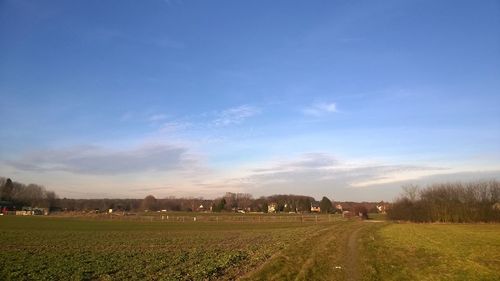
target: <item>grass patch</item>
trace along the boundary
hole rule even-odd
[[[473,224],[467,225],[445,224],[391,224],[372,232],[365,232],[362,237],[364,272],[364,280],[500,280],[500,225],[494,224]]]
[[[321,229],[317,229],[308,236],[301,239],[276,255],[263,266],[248,276],[246,276],[241,280],[345,280],[347,264],[347,251],[346,247],[349,236],[353,231],[361,226],[362,222],[356,221],[338,221],[334,223],[324,225]]]

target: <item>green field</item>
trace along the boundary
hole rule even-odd
[[[280,218],[254,219],[247,221],[229,221],[196,221],[188,219],[183,222],[98,220],[71,218],[2,216],[0,222],[0,280],[233,280],[239,278],[243,280],[500,280],[500,225],[448,225],[396,224],[385,222],[374,222],[350,221],[324,216],[315,221],[289,222]]]
[[[213,223],[151,222],[103,221],[61,218],[0,216],[0,280],[51,280],[84,279],[119,280],[132,279],[183,280],[232,279],[257,266],[274,254],[284,249],[293,242],[308,236],[320,227],[312,224],[290,223],[241,223],[227,222]]]
[[[390,224],[376,231],[365,231],[362,236],[363,266],[364,280],[500,280],[500,224],[471,224],[467,225],[449,224]]]

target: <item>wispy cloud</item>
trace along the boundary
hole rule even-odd
[[[165,114],[155,114],[153,115],[152,115],[147,119],[151,122],[155,122],[162,121],[167,119],[167,115]]]
[[[332,103],[315,103],[305,108],[303,108],[302,112],[306,115],[315,116],[319,116],[327,114],[332,113],[338,112],[336,103],[330,102]]]
[[[275,180],[278,178],[285,182],[291,183],[296,182],[301,182],[306,178],[310,185],[320,182],[326,182],[335,183],[335,185],[342,185],[346,187],[355,187],[369,186],[373,184],[384,183],[398,181],[409,178],[416,172],[432,172],[443,170],[443,168],[437,167],[414,166],[408,165],[378,165],[374,166],[346,167],[331,167],[326,169],[314,168],[297,168],[293,170],[288,170],[264,174],[254,175],[256,177],[262,179],[271,179]]]
[[[26,154],[17,160],[6,162],[10,165],[20,170],[37,171],[65,171],[79,174],[112,175],[117,174],[134,173],[148,171],[163,171],[180,170],[187,169],[196,165],[196,161],[188,152],[186,148],[170,145],[148,145],[126,150],[116,150],[95,146],[81,146],[58,150],[46,150],[33,152]]]
[[[191,123],[185,122],[175,121],[171,121],[173,122],[167,122],[163,123],[159,129],[159,132],[164,133],[169,133],[178,131],[183,130],[191,126]]]
[[[120,121],[129,121],[133,116],[132,112],[127,112],[123,113],[120,117]]]
[[[232,180],[232,185],[238,186],[251,193],[268,195],[281,192],[286,189],[288,193],[304,193],[305,189],[309,195],[319,195],[331,192],[346,196],[353,190],[363,187],[367,188],[382,183],[388,184],[411,179],[418,179],[425,176],[441,173],[448,168],[421,165],[395,164],[380,163],[364,164],[340,160],[328,153],[305,153],[296,158],[267,164],[260,164],[261,168],[249,169],[241,172],[241,176]]]
[[[330,155],[323,153],[307,153],[300,156],[299,159],[286,161],[281,161],[273,166],[266,168],[261,168],[251,170],[257,173],[263,173],[261,172],[270,173],[274,173],[279,172],[299,170],[308,169],[321,169],[326,168],[333,167],[339,163],[337,159]]]
[[[146,188],[148,187],[140,188],[136,188],[130,189],[130,191],[135,192],[142,192],[165,191],[169,191],[174,190],[176,189],[170,186],[165,186],[167,187],[156,187]]]
[[[217,113],[217,117],[213,120],[213,124],[217,126],[225,126],[233,124],[238,124],[244,121],[244,120],[260,113],[261,111],[259,108],[247,105],[244,105],[236,107],[230,108]]]

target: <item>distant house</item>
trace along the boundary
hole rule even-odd
[[[49,211],[48,208],[28,207],[23,207],[22,210],[19,210],[15,211],[15,215],[29,216],[32,215],[48,215]]]
[[[313,212],[317,212],[317,213],[321,212],[321,210],[319,202],[313,202],[311,203],[311,207],[310,211]]]
[[[382,214],[386,214],[386,212],[389,206],[389,204],[382,201],[383,202],[378,203],[376,206],[378,212]]]
[[[500,211],[500,202],[495,202],[497,203],[493,204],[492,209],[495,210]]]
[[[16,212],[15,210],[15,215],[19,216],[23,216],[32,215],[32,212],[30,211],[21,210],[17,210]]]
[[[353,217],[353,213],[349,211],[343,211],[342,213],[342,217],[347,218],[351,218]]]
[[[279,204],[272,202],[274,203],[269,203],[268,206],[268,213],[276,213],[278,205]]]
[[[335,207],[335,209],[341,213],[343,212],[343,208],[341,204],[336,204]]]

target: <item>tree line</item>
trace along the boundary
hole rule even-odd
[[[87,212],[106,212],[110,209],[120,212],[164,211],[182,211],[186,212],[197,211],[226,212],[261,212],[266,213],[270,210],[274,212],[292,213],[310,213],[312,205],[319,206],[322,213],[333,213],[340,210],[335,209],[335,203],[325,196],[318,202],[311,196],[284,194],[265,196],[254,198],[251,194],[226,192],[222,197],[211,199],[205,199],[200,197],[182,198],[171,197],[159,198],[149,195],[142,199],[120,199],[116,198],[88,199],[59,198],[55,192],[47,190],[43,186],[35,184],[23,184],[0,176],[0,200],[3,204],[7,203],[11,204],[11,208],[20,209],[24,207],[41,207],[48,208],[52,211]],[[377,203],[369,202],[358,203],[352,202],[342,202],[343,210],[356,210],[363,208],[373,212]]]
[[[223,196],[212,200],[200,198],[180,198],[170,197],[157,199],[153,195],[149,195],[142,199],[114,199],[110,198],[98,199],[81,199],[59,198],[54,191],[46,190],[43,186],[35,184],[25,184],[13,181],[9,178],[0,177],[0,200],[4,206],[8,204],[11,209],[20,209],[24,207],[41,207],[48,208],[52,211],[82,211],[105,212],[110,209],[127,212],[148,211],[183,211],[187,212],[194,211],[231,212],[241,211],[246,212],[268,212],[270,203],[274,205],[275,212],[310,212],[312,204],[317,203],[313,197],[300,195],[274,195],[266,197],[253,198],[252,194],[244,193],[234,193],[228,192]],[[332,202],[324,196],[320,203],[322,212],[328,213],[334,210]]]
[[[56,206],[57,200],[57,196],[55,192],[47,190],[43,186],[35,184],[25,184],[13,181],[9,178],[0,177],[0,201],[6,202],[13,205],[11,206],[19,208],[24,207],[36,207],[51,208]]]
[[[260,212],[267,213],[271,204],[275,205],[275,212],[297,212],[302,213],[311,211],[311,204],[316,202],[313,197],[300,195],[274,195],[265,197],[253,198],[252,194],[244,193],[234,193],[228,192],[224,195],[215,199],[191,198],[179,198],[173,197],[161,198],[157,198],[152,195],[147,196],[143,199],[70,199],[66,198],[58,199],[56,204],[59,209],[67,211],[106,211],[109,209],[116,211],[134,212],[141,211],[180,211],[189,212],[193,211],[228,212]],[[320,204],[323,212],[331,212],[334,210],[332,202],[328,198],[324,197]]]
[[[392,205],[388,212],[388,218],[395,220],[404,220],[416,222],[448,222],[457,223],[480,222],[500,222],[500,182],[493,180],[491,181],[485,181],[446,183],[433,184],[421,189],[416,185],[403,186],[403,194]]]

